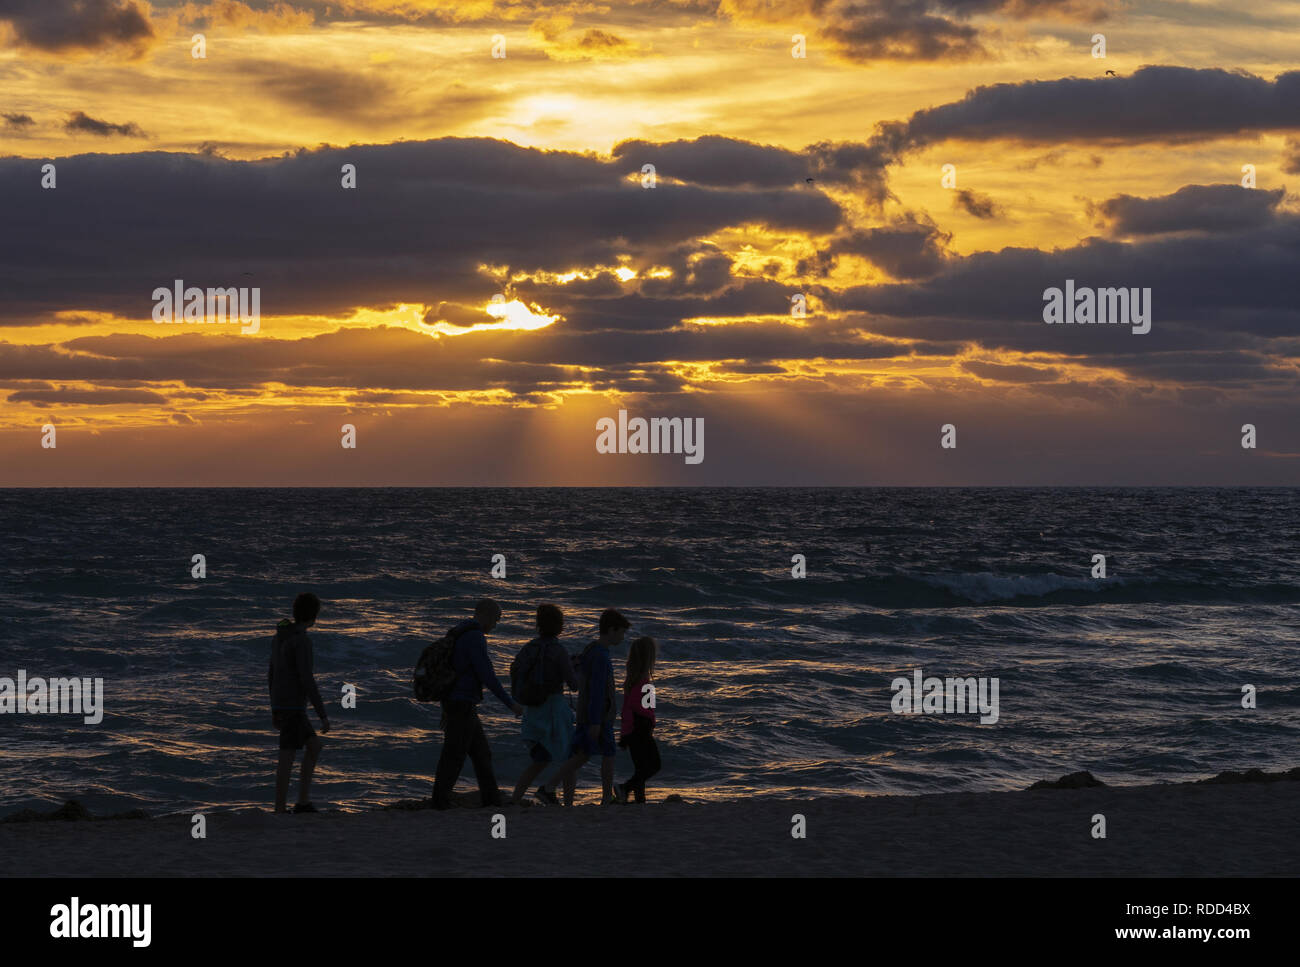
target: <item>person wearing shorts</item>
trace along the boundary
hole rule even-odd
[[[601,724],[599,736],[596,740],[592,739],[588,728],[578,727],[575,731],[570,751],[571,756],[580,752],[589,757],[597,755],[604,757],[612,757],[617,755],[617,747],[614,737],[612,721]]]
[[[316,738],[316,733],[310,723],[305,709],[278,712],[280,732],[279,749],[282,750],[299,751],[311,740]]]
[[[530,761],[544,765],[551,763],[553,761],[553,757],[542,742],[535,741],[529,741],[528,743]]]
[[[273,723],[280,731],[275,798],[275,813],[289,813],[286,802],[293,764],[298,750],[304,749],[298,800],[292,812],[300,813],[317,811],[310,799],[311,782],[322,745],[307,717],[307,702],[311,702],[321,722],[321,732],[329,732],[329,722],[314,676],[312,644],[306,630],[314,625],[320,610],[320,601],[314,593],[298,594],[293,605],[293,620],[282,619],[272,640],[268,677]]]
[[[613,734],[617,703],[610,650],[620,645],[631,623],[615,609],[606,609],[599,619],[599,638],[588,645],[580,658],[579,693],[577,705],[577,722],[570,749],[570,757],[556,778],[564,783],[564,804],[572,806],[577,772],[592,755],[602,755],[602,806],[618,801],[613,780],[617,749]]]

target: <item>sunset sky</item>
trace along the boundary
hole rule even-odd
[[[0,0],[0,485],[1300,484],[1300,201],[1288,189],[1300,182],[1300,5],[1291,0],[690,0],[557,3],[393,0],[147,3],[140,0]],[[1043,291],[1070,279],[1080,286],[1152,289],[1152,328],[1045,325]],[[704,419],[705,460],[596,453],[597,419],[629,415]],[[261,328],[155,323],[153,291],[187,285],[260,288]],[[940,448],[942,425],[956,425],[956,449]],[[340,447],[342,424],[357,427],[356,449]],[[1257,426],[1258,448],[1241,447],[1244,423]],[[40,446],[45,423],[57,425],[57,448]],[[42,165],[53,163],[57,187],[42,188]],[[343,165],[355,165],[356,188],[343,188]],[[792,316],[793,295],[806,297],[807,316]]]

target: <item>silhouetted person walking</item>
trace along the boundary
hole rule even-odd
[[[592,755],[601,754],[602,806],[618,801],[614,786],[614,767],[617,751],[613,734],[613,723],[616,716],[617,701],[610,651],[621,643],[631,623],[616,609],[605,609],[599,618],[599,637],[585,648],[579,659],[579,692],[576,711],[577,722],[570,750],[570,757],[557,774],[555,782],[564,786],[564,806],[573,806],[577,772]]]
[[[500,797],[492,764],[490,747],[477,712],[485,684],[516,716],[522,716],[524,708],[512,700],[498,680],[487,652],[486,636],[498,623],[501,612],[499,605],[490,599],[482,599],[476,606],[474,618],[458,625],[451,631],[454,641],[452,664],[457,676],[449,696],[442,704],[443,744],[436,770],[432,800],[435,809],[449,809],[451,794],[463,768],[466,756],[471,759],[480,793],[480,806],[497,805]]]
[[[317,811],[310,801],[310,786],[322,744],[308,721],[306,706],[309,699],[320,720],[322,733],[329,733],[330,727],[321,696],[314,679],[312,643],[305,630],[315,624],[321,605],[317,595],[307,592],[298,595],[293,604],[293,621],[281,620],[272,641],[268,675],[273,722],[280,729],[279,754],[276,782],[275,812],[285,814],[288,786],[297,750],[306,747],[302,765],[298,800],[294,808],[295,813]]]
[[[522,648],[512,667],[512,694],[526,707],[521,724],[521,734],[529,749],[531,762],[517,782],[512,797],[512,802],[521,803],[531,781],[543,772],[551,762],[566,761],[574,724],[574,713],[564,695],[565,684],[577,691],[579,683],[570,655],[558,638],[563,629],[563,614],[556,605],[544,604],[537,608],[538,636]],[[545,804],[558,804],[558,798],[542,784],[537,788],[536,797]]]
[[[656,719],[652,685],[657,655],[657,644],[652,637],[639,637],[632,642],[627,662],[619,746],[629,749],[635,769],[633,776],[620,786],[623,801],[645,803],[645,783],[660,771],[661,760],[657,744],[653,736]]]

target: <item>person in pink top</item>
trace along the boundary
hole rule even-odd
[[[622,712],[620,746],[629,749],[635,769],[634,775],[620,786],[623,802],[631,802],[634,795],[637,803],[645,803],[645,783],[661,769],[661,759],[653,733],[655,719],[653,679],[657,650],[656,641],[650,637],[639,637],[631,643],[627,665]]]

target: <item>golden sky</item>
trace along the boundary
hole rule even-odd
[[[1299,214],[1287,179],[1300,171],[1300,5],[1170,0],[724,0],[720,3],[186,2],[4,0],[0,15],[0,485],[875,483],[1296,483]],[[597,455],[594,422],[623,408],[638,415],[705,418],[709,455],[695,468],[677,458]],[[1045,326],[1044,288],[1077,285],[1151,289],[1152,328]],[[257,287],[258,327],[155,322],[156,288]],[[1240,447],[1243,423],[1259,426],[1258,449]],[[355,451],[338,445],[343,423],[358,427]],[[945,423],[957,425],[957,449],[939,449]],[[41,426],[58,426],[58,448],[41,447]]]

